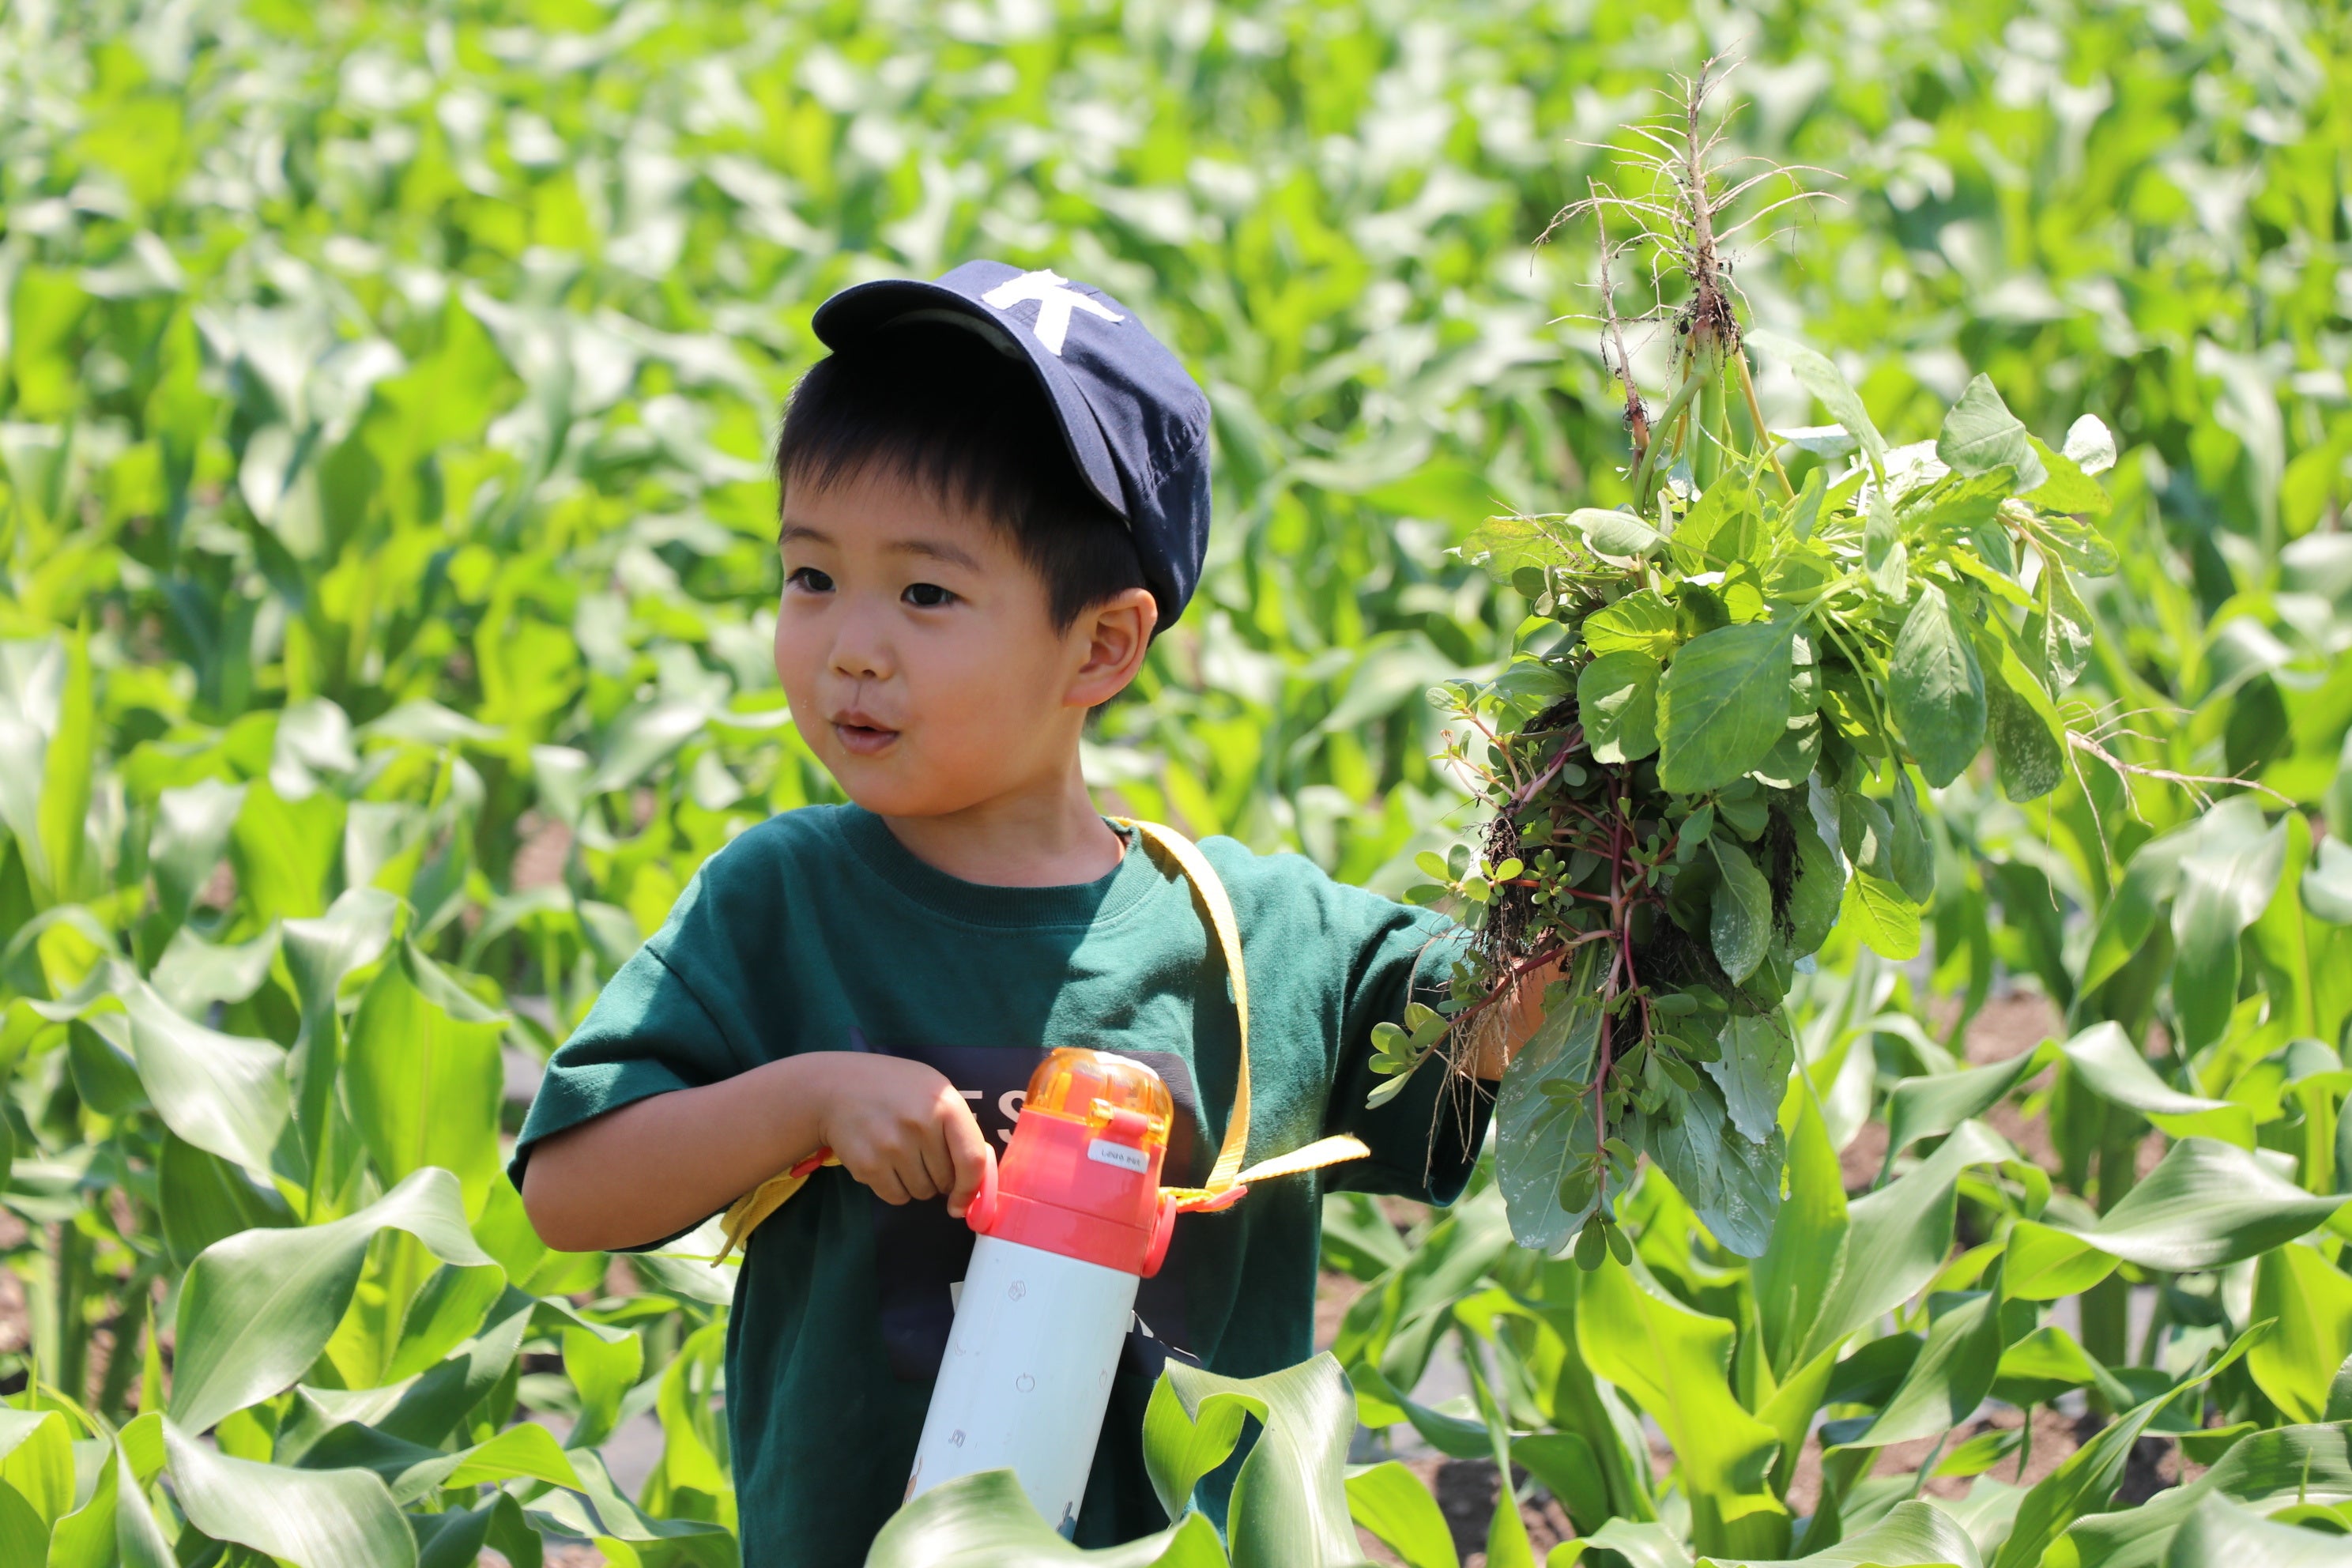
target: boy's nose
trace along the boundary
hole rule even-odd
[[[851,679],[881,679],[893,672],[886,641],[863,624],[863,616],[845,617],[833,644],[830,664],[835,675]]]

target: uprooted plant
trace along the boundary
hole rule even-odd
[[[1515,655],[1493,680],[1452,682],[1432,693],[1454,721],[1445,753],[1489,809],[1481,844],[1423,857],[1418,901],[1453,900],[1476,933],[1446,1003],[1381,1031],[1381,1097],[1474,1037],[1498,1001],[1543,983],[1546,1021],[1501,1088],[1498,1170],[1518,1240],[1550,1251],[1574,1237],[1580,1261],[1631,1251],[1612,1211],[1641,1153],[1655,1161],[1726,1247],[1751,1257],[1764,1248],[1780,1201],[1783,1150],[1776,1118],[1794,1054],[1784,1003],[1798,971],[1840,921],[1888,958],[1913,957],[1935,874],[1919,790],[1949,784],[1990,747],[2001,788],[2017,802],[2056,788],[2078,750],[2057,702],[2086,665],[2092,628],[2074,576],[2113,570],[2113,551],[2082,518],[2108,507],[2094,475],[2114,461],[2109,433],[2086,416],[2055,452],[2030,435],[1982,374],[1969,384],[1933,441],[1889,449],[1852,386],[1831,361],[1790,340],[1743,329],[1722,246],[1800,195],[1790,172],[1774,167],[1734,182],[1703,72],[1664,122],[1636,129],[1657,151],[1628,161],[1630,195],[1602,184],[1555,223],[1590,217],[1601,230],[1603,356],[1625,387],[1632,501],[1618,509],[1491,518],[1463,552],[1533,604]],[[1647,263],[1666,303],[1632,324],[1671,335],[1667,395],[1654,413],[1636,385],[1610,264],[1630,254]],[[1765,426],[1746,358],[1750,347],[1779,360],[1829,412],[1836,426],[1779,434]],[[1611,219],[1634,233],[1612,246]]]

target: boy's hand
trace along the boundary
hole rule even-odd
[[[1474,1077],[1485,1081],[1497,1081],[1543,1020],[1542,1000],[1547,986],[1561,976],[1564,961],[1556,961],[1519,978],[1513,994],[1499,1003],[1496,1009],[1502,1016],[1496,1026],[1483,1032],[1471,1067]]]
[[[981,1183],[991,1152],[969,1105],[942,1074],[920,1063],[891,1057],[828,1052],[826,1089],[819,1126],[821,1138],[854,1177],[892,1205],[946,1194],[950,1216],[961,1217]]]

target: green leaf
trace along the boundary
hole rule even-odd
[[[128,1022],[128,1045],[150,1099],[164,1123],[187,1142],[257,1171],[268,1171],[274,1148],[287,1121],[290,1101],[286,1054],[271,1042],[226,1035],[191,1021],[171,1008],[143,983],[127,977],[118,989]]]
[[[1892,818],[1884,804],[1855,790],[1844,789],[1837,794],[1837,812],[1843,851],[1859,871],[1866,871],[1883,880],[1894,879]]]
[[[1916,957],[1920,950],[1920,911],[1899,887],[1871,873],[1858,870],[1847,883],[1840,921],[1853,923],[1863,943],[1883,957],[1901,962]]]
[[[500,1179],[497,1121],[505,1081],[499,1047],[505,1032],[503,1021],[450,982],[414,943],[404,943],[397,960],[385,964],[370,985],[351,1026],[342,1085],[352,1121],[379,1172],[394,1181],[436,1165],[458,1176],[468,1215],[479,1213],[491,1184]]]
[[[146,1461],[133,1462],[130,1430],[118,1435],[111,1463],[115,1473],[114,1501],[114,1542],[123,1568],[177,1568],[177,1558],[157,1519],[144,1489],[144,1477],[152,1474]],[[151,1412],[132,1423],[150,1422],[154,1446],[160,1451],[162,1416]],[[160,1452],[152,1463],[160,1468]]]
[[[1597,656],[1626,651],[1643,653],[1660,662],[1671,656],[1679,641],[1679,619],[1676,610],[1654,589],[1641,589],[1593,612],[1581,622],[1581,634],[1588,647]]]
[[[1497,1129],[1496,1183],[1507,1205],[1511,1232],[1521,1246],[1547,1253],[1557,1251],[1579,1231],[1591,1209],[1564,1213],[1557,1201],[1562,1180],[1572,1169],[1590,1163],[1597,1150],[1593,1110],[1589,1093],[1559,1099],[1543,1092],[1547,1082],[1589,1086],[1592,1079],[1601,1014],[1588,985],[1571,984],[1568,999],[1547,1017],[1503,1075],[1495,1114]],[[1617,1190],[1612,1176],[1609,1196]]]
[[[371,1471],[384,1484],[396,1504],[408,1505],[431,1496],[438,1488],[463,1489],[521,1478],[577,1489],[584,1484],[580,1473],[546,1427],[528,1421],[502,1429],[482,1442],[451,1452],[402,1439],[358,1421],[336,1422],[307,1442],[294,1458],[304,1469]],[[304,1406],[289,1413],[289,1423],[318,1419],[315,1396],[306,1390],[297,1394]],[[282,1429],[274,1457],[281,1464],[289,1459]]]
[[[1559,1499],[1573,1521],[1598,1523],[1612,1514],[1600,1458],[1583,1437],[1572,1430],[1528,1434],[1512,1439],[1509,1457]]]
[[[1937,458],[1959,473],[1977,476],[2004,466],[2014,470],[2021,491],[2031,491],[2045,482],[2048,476],[2023,426],[2009,410],[1987,375],[1979,374],[1969,382],[1961,397],[1946,416],[1936,447]]]
[[[310,1168],[313,1213],[318,1212],[327,1193],[340,1189],[354,1141],[336,1093],[343,1058],[343,1027],[337,1000],[345,976],[378,960],[389,942],[401,908],[397,900],[379,889],[348,888],[320,918],[284,921],[281,941],[282,959],[294,985],[300,1017],[291,1055],[297,1128]]]
[[[0,1479],[28,1505],[41,1522],[44,1542],[49,1527],[72,1510],[77,1488],[76,1465],[70,1433],[65,1416],[58,1411],[26,1411],[0,1405]]]
[[[2018,656],[2006,635],[1982,633],[1983,642],[1994,655],[1994,677],[1986,687],[1989,725],[1998,775],[2004,794],[2016,804],[2037,799],[2057,788],[2065,778],[2068,745],[2064,723],[2040,681]]]
[[[1892,1089],[1885,1113],[1887,1132],[1886,1170],[1918,1140],[1948,1133],[1965,1121],[1981,1116],[2055,1059],[2057,1051],[2047,1043],[2007,1061],[1954,1073],[1902,1079]]]
[[[2113,505],[2107,492],[2068,456],[2052,451],[2036,438],[2027,437],[2031,447],[2048,476],[2040,487],[2021,490],[2020,499],[2045,511],[2103,517]]]
[[[243,943],[216,944],[204,941],[184,927],[173,934],[148,977],[154,990],[172,1009],[186,1016],[203,1016],[215,1003],[233,1004],[249,999],[268,979],[280,945],[279,929],[274,924]]]
[[[150,865],[156,884],[159,906],[169,922],[176,925],[186,914],[226,850],[230,834],[245,802],[246,787],[207,778],[186,787],[164,790],[157,800],[156,825],[150,840]]]
[[[1366,1362],[1358,1362],[1349,1373],[1358,1391],[1360,1405],[1367,1398],[1400,1411],[1424,1442],[1439,1452],[1454,1458],[1491,1458],[1492,1436],[1483,1421],[1448,1414],[1418,1403],[1398,1391],[1379,1368]],[[1449,1305],[1445,1320],[1453,1319]]]
[[[1971,1164],[1996,1163],[2014,1152],[1979,1122],[1963,1122],[1936,1151],[1906,1175],[1850,1204],[1843,1261],[1822,1292],[1818,1311],[1807,1324],[1790,1364],[1801,1364],[1874,1321],[1929,1283],[1944,1265],[1956,1230],[1958,1183],[1961,1171]]]
[[[2273,1522],[2217,1496],[2204,1499],[2179,1529],[2166,1559],[2167,1568],[2204,1568],[2225,1563],[2231,1568],[2339,1568],[2347,1556],[2342,1535]]]
[[[1796,1568],[1800,1563],[1806,1568],[1979,1568],[1981,1559],[1974,1539],[1943,1510],[1927,1501],[1908,1500],[1896,1503],[1885,1519],[1857,1535],[1798,1560],[1773,1560],[1702,1558],[1698,1568]]]
[[[1885,441],[1868,415],[1861,398],[1833,363],[1822,354],[1791,338],[1761,329],[1751,329],[1745,332],[1743,342],[1787,365],[1799,383],[1817,398],[1830,416],[1860,441],[1874,473],[1884,479],[1886,449]]]
[[[2163,1081],[2117,1024],[2104,1021],[2073,1037],[2063,1049],[2077,1082],[2098,1097],[2140,1113],[2175,1138],[2200,1136],[2221,1139],[2249,1150],[2254,1146],[2253,1113],[2245,1105],[2203,1099],[2179,1092]]]
[[[1750,771],[1750,775],[1769,787],[1779,789],[1801,787],[1804,780],[1813,773],[1818,765],[1823,733],[1822,726],[1816,719],[1789,728],[1758,765]]]
[[[1459,1561],[1444,1515],[1417,1475],[1392,1459],[1375,1465],[1347,1479],[1346,1487],[1351,1515],[1356,1522],[1389,1546],[1410,1568],[1458,1568]]]
[[[2115,546],[2095,527],[2069,517],[2042,514],[2029,526],[2030,536],[2058,563],[2089,577],[2105,576],[2118,570],[2119,561]]]
[[[1197,1414],[1205,1400],[1223,1394],[1247,1401],[1263,1426],[1234,1482],[1226,1522],[1234,1568],[1280,1568],[1297,1563],[1354,1562],[1360,1552],[1341,1475],[1355,1425],[1356,1406],[1338,1362],[1326,1352],[1301,1364],[1255,1378],[1230,1378],[1171,1361],[1165,1373],[1188,1412]]]
[[[1696,1081],[1671,1122],[1652,1130],[1648,1149],[1671,1182],[1721,1246],[1738,1256],[1756,1257],[1767,1249],[1781,1202],[1780,1188],[1784,1152],[1779,1130],[1766,1111],[1764,1137],[1752,1140],[1737,1126],[1714,1082]]]
[[[1707,844],[1722,874],[1711,901],[1710,937],[1713,952],[1735,984],[1744,982],[1754,973],[1764,957],[1771,933],[1771,894],[1769,886],[1743,849],[1719,836]]]
[[[1789,948],[1791,957],[1806,957],[1819,949],[1835,925],[1843,901],[1845,875],[1840,855],[1823,838],[1810,814],[1799,813],[1791,825],[1796,863],[1785,912],[1790,925]]]
[[[1864,541],[1864,562],[1874,589],[1881,598],[1890,603],[1901,603],[1908,597],[1908,546],[1903,542],[1892,502],[1883,487],[1874,488],[1868,497]]]
[[[1587,508],[1575,510],[1568,518],[1569,525],[1581,534],[1593,552],[1605,557],[1640,559],[1654,552],[1664,541],[1656,530],[1629,512]]]
[[[167,1130],[163,1134],[157,1164],[156,1193],[163,1238],[175,1267],[184,1268],[209,1246],[226,1237],[255,1227],[282,1227],[294,1224],[293,1213],[275,1188],[256,1182],[236,1163],[190,1144]]]
[[[2290,1242],[2263,1253],[2257,1267],[2252,1316],[2277,1320],[2273,1332],[2249,1351],[2246,1364],[2255,1383],[2291,1423],[2321,1421],[2328,1408],[2331,1385],[2352,1352],[2352,1280],[2313,1247]]]
[[[2045,1403],[2072,1389],[2095,1388],[2113,1404],[2127,1407],[2133,1396],[2085,1352],[2070,1332],[2055,1325],[2045,1325],[2023,1336],[2002,1353],[1993,1391],[1994,1396],[2021,1405]]]
[[[2105,425],[2096,415],[2086,414],[2078,417],[2069,428],[2063,447],[2063,456],[2076,463],[2086,475],[2095,475],[2114,467],[2117,457],[2114,437]]]
[[[249,784],[231,837],[231,855],[241,899],[249,909],[280,918],[312,917],[326,910],[326,886],[340,856],[346,810],[344,802],[331,791],[316,791],[299,800],[285,799],[266,780]]]
[[[2085,1291],[2116,1269],[2117,1259],[2074,1235],[2033,1221],[2019,1219],[2011,1228],[2002,1259],[2002,1290],[2013,1300],[2052,1300]]]
[[[1946,1310],[1931,1322],[1926,1341],[1901,1383],[1865,1430],[1841,1447],[1878,1447],[1918,1438],[1939,1436],[1967,1422],[1991,1390],[2003,1351],[2000,1296],[1988,1291]]]
[[[1809,1084],[1801,1086],[1787,1139],[1787,1194],[1766,1251],[1757,1258],[1750,1272],[1759,1323],[1769,1364],[1776,1377],[1786,1379],[1800,1363],[1799,1353],[1811,1335],[1823,1300],[1843,1269],[1851,1222],[1838,1153],[1832,1146],[1817,1100]]]
[[[1888,843],[1889,869],[1893,879],[1913,901],[1926,907],[1933,902],[1936,889],[1934,852],[1928,838],[1926,823],[1907,772],[1897,769],[1895,792],[1885,806],[1891,828]]]
[[[324,1568],[327,1564],[366,1563],[372,1568],[412,1568],[416,1560],[415,1540],[381,1479],[362,1469],[310,1471],[230,1458],[203,1446],[168,1419],[163,1429],[174,1494],[191,1523],[215,1540],[236,1542],[306,1568]]]
[[[1664,1291],[1648,1276],[1610,1259],[1585,1279],[1576,1317],[1578,1344],[1593,1373],[1630,1393],[1660,1424],[1677,1458],[1685,1495],[1690,1500],[1694,1540],[1700,1552],[1768,1554],[1785,1550],[1790,1521],[1767,1489],[1767,1473],[1779,1442],[1778,1435],[1741,1406],[1727,1382],[1735,1332],[1729,1321],[1691,1310]]]
[[[1692,1558],[1679,1537],[1661,1524],[1615,1517],[1592,1534],[1568,1541],[1554,1548],[1547,1560],[1546,1568],[1574,1568],[1589,1549],[1612,1552],[1633,1568],[1691,1568]]]
[[[249,1231],[217,1243],[194,1260],[183,1285],[178,1304],[171,1415],[183,1428],[201,1434],[230,1413],[284,1390],[308,1369],[325,1347],[351,1299],[370,1241],[387,1226],[415,1236],[442,1262],[470,1267],[490,1265],[466,1228],[459,1187],[448,1172],[429,1169],[414,1173],[373,1205],[339,1221],[306,1228]]]
[[[1658,660],[1644,652],[1622,650],[1599,655],[1580,671],[1577,683],[1578,710],[1592,755],[1598,761],[1611,764],[1636,761],[1657,752],[1657,690],[1661,673]]]
[[[1773,1132],[1794,1057],[1794,1042],[1778,1018],[1769,1016],[1732,1017],[1720,1033],[1721,1056],[1702,1065],[1721,1089],[1732,1124],[1751,1142],[1765,1143]]]
[[[1928,783],[1938,787],[1948,784],[1967,768],[1983,744],[1987,702],[1984,678],[1965,639],[1954,622],[1949,604],[1939,587],[1923,584],[1897,637],[1890,668],[1888,696],[1891,715]]]
[[[1677,793],[1698,794],[1726,786],[1759,763],[1785,731],[1795,624],[1791,621],[1755,623],[1724,627],[1696,637],[1679,650],[1660,681],[1660,786]]]
[[[2301,873],[2299,890],[2305,908],[2316,919],[2336,925],[2352,925],[2352,846],[2332,836],[2318,844],[2315,864]],[[2338,776],[2352,778],[2352,769]],[[2347,733],[2347,744],[2352,744],[2352,733]]]
[[[1156,1382],[1147,1407],[1143,1436],[1145,1465],[1163,1511],[1172,1521],[1181,1518],[1190,1507],[1197,1482],[1230,1456],[1252,1411],[1246,1401],[1234,1395],[1217,1395],[1203,1401],[1197,1415],[1188,1414],[1167,1377]]]
[[[40,858],[54,900],[64,903],[79,896],[91,799],[97,719],[87,637],[79,634],[65,641],[66,671],[55,725],[42,757],[42,779],[38,812]]]
[[[1463,558],[1480,566],[1497,583],[1508,584],[1517,572],[1528,566],[1545,571],[1573,564],[1579,558],[1558,528],[1561,520],[1555,517],[1491,516],[1472,531],[1460,548]]]
[[[2342,1196],[2309,1194],[2278,1175],[2252,1152],[2210,1139],[2189,1137],[2173,1144],[2157,1168],[2095,1224],[2074,1233],[2127,1263],[2170,1271],[2215,1268],[2257,1256],[2325,1223],[2346,1200]]]
[[[567,1324],[560,1337],[565,1374],[578,1392],[580,1409],[565,1445],[576,1448],[594,1447],[604,1442],[616,1426],[621,1401],[644,1373],[644,1342],[635,1333]]]
[[[12,1487],[0,1480],[0,1560],[14,1563],[38,1564],[46,1559],[50,1531],[48,1522]]]
[[[641,1563],[698,1568],[736,1568],[740,1553],[734,1532],[724,1525],[685,1518],[652,1518],[620,1493],[593,1451],[577,1449],[568,1455],[579,1478],[578,1499],[568,1492],[545,1492],[533,1503],[533,1519],[551,1522],[563,1533],[598,1538],[610,1553],[614,1541],[632,1547]],[[1031,1520],[1037,1518],[1008,1470],[985,1473],[1004,1476]],[[969,1478],[961,1478],[936,1489],[943,1493]],[[927,1556],[918,1560],[928,1563],[946,1560]]]
[[[2157,1568],[2180,1525],[2210,1499],[2221,1498],[2262,1510],[2314,1497],[2352,1498],[2352,1430],[2341,1425],[2290,1426],[2251,1433],[2231,1447],[2204,1475],[2183,1486],[2168,1489],[2141,1505],[2078,1520],[2065,1533],[2082,1568]],[[2237,1558],[2221,1559],[2235,1567]]]
[[[1696,574],[1710,566],[1725,568],[1751,559],[1764,542],[1756,492],[1744,471],[1735,468],[1724,472],[1699,495],[1675,527],[1671,542],[1672,563],[1685,574]],[[1676,592],[1688,609],[1693,584],[1684,584]]]
[[[2282,821],[2257,838],[2232,834],[2179,861],[2180,885],[2173,904],[2173,935],[2176,947],[2173,984],[2182,1052],[2190,1056],[2221,1039],[2237,999],[2240,967],[2240,938],[2255,921],[2278,890],[2284,866],[2286,823]],[[2235,820],[2251,827],[2258,806],[2241,807]]]
[[[1038,1515],[1010,1469],[968,1474],[923,1493],[892,1517],[877,1536],[865,1561],[867,1568],[1031,1568],[1034,1565],[1088,1563],[1099,1568],[1225,1568],[1215,1528],[1203,1514],[1193,1513],[1161,1532],[1113,1547],[1089,1552],[1073,1546]]]
[[[2112,1496],[2135,1443],[2155,1415],[2185,1390],[2208,1381],[2242,1355],[2254,1331],[2241,1336],[2213,1365],[2131,1409],[2069,1457],[2058,1468],[2032,1489],[2021,1503],[2012,1529],[1992,1563],[1991,1568],[2034,1568],[2058,1537],[2076,1518],[2098,1510]]]
[[[2095,622],[2074,588],[2071,573],[2054,563],[2047,564],[2037,584],[2038,653],[2042,671],[2054,692],[2062,693],[2078,680],[2089,666],[2095,642]]]

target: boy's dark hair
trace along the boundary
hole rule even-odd
[[[1078,472],[1034,373],[973,331],[942,321],[894,324],[821,361],[804,374],[789,398],[775,455],[776,474],[783,492],[798,482],[819,489],[868,474],[899,479],[994,520],[1045,584],[1052,624],[1066,632],[1084,610],[1129,589],[1147,586],[1140,561],[1124,521],[1096,497]]]

